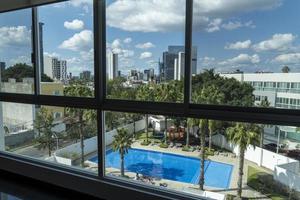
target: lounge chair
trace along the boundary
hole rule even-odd
[[[160,183],[159,186],[163,187],[167,187],[169,185],[166,183]]]

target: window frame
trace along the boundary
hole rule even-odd
[[[39,92],[40,84],[38,36],[38,7],[32,7],[32,34],[33,48],[32,59],[35,76],[34,94],[26,94],[6,93],[0,92],[0,101],[29,104],[93,109],[97,110],[98,144],[98,156],[102,158],[98,166],[98,175],[94,175],[81,171],[77,170],[16,155],[6,152],[0,152],[0,169],[20,174],[36,179],[70,189],[72,189],[99,197],[113,199],[118,198],[120,194],[129,195],[134,195],[139,199],[153,199],[153,195],[158,199],[195,199],[194,197],[182,193],[164,190],[122,180],[112,178],[105,176],[105,166],[104,115],[104,111],[110,111],[129,112],[145,114],[155,114],[214,119],[228,121],[232,121],[300,126],[300,110],[292,109],[265,108],[253,107],[245,107],[218,105],[195,104],[191,103],[191,80],[192,46],[193,14],[193,0],[186,0],[185,33],[185,58],[184,99],[183,103],[150,102],[110,99],[106,99],[106,0],[93,0],[93,7],[94,15],[93,19],[94,33],[94,79],[95,93],[93,98],[41,95]],[[62,2],[62,0],[55,0],[54,3]],[[82,191],[83,186],[87,191]]]

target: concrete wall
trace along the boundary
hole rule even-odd
[[[67,154],[77,153],[80,157],[81,153],[81,149],[79,141],[78,143],[76,143],[60,149],[59,150],[54,152],[55,161],[59,163],[71,166],[74,161],[74,159],[70,158],[65,158],[64,155]],[[97,140],[97,136],[84,140],[84,154],[87,155],[97,151],[98,146],[96,145],[98,144]],[[105,142],[106,146],[110,145],[113,141],[113,137],[117,134],[117,130],[115,129],[106,133],[105,134]],[[135,129],[136,132],[145,129],[145,120],[143,119],[136,122]],[[134,126],[132,122],[131,124],[124,125],[123,128],[127,129],[129,134],[132,134]]]
[[[25,130],[17,133],[12,133],[8,135],[5,135],[5,146],[14,147],[16,147],[26,143],[33,140],[35,135],[33,130]]]
[[[245,159],[246,159],[255,163],[260,166],[266,167],[267,168],[273,171],[275,170],[275,166],[288,163],[298,162],[297,160],[266,150],[259,147],[257,147],[249,146],[245,153]],[[224,148],[236,154],[237,155],[239,155],[239,150],[238,146],[236,146],[228,142],[224,136],[220,134],[218,134],[213,136],[212,141],[214,145]]]

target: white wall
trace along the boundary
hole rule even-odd
[[[67,165],[71,166],[72,164],[72,159],[70,158],[64,158],[63,155],[67,153],[75,153],[79,155],[81,154],[81,149],[80,142],[73,144],[58,150],[54,152],[54,155],[56,162]],[[97,137],[97,136],[84,140],[84,155],[87,155],[97,151],[98,146]],[[105,143],[106,145],[110,145],[113,141],[113,137],[117,134],[117,130],[115,129],[106,133],[105,134]],[[145,129],[145,120],[143,119],[138,121],[137,120],[135,127],[136,132]],[[132,122],[131,124],[124,125],[123,128],[127,129],[129,134],[132,134],[134,126]]]

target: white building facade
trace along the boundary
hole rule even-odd
[[[220,74],[220,76],[228,78],[234,78],[241,82],[248,83],[255,89],[253,93],[255,97],[255,104],[258,105],[264,99],[268,100],[270,107],[289,109],[300,109],[300,73],[231,73],[227,74]],[[297,142],[300,142],[300,132],[298,132],[296,127],[289,127],[273,126],[273,128],[268,128],[268,132],[273,133],[275,137],[286,139]]]
[[[109,80],[111,80],[115,79],[118,75],[118,55],[117,53],[109,52],[107,55],[107,76]]]
[[[51,78],[55,80],[64,81],[66,81],[68,77],[67,76],[67,61],[65,60],[59,60],[58,58],[47,56],[45,56],[44,59],[44,73]]]

